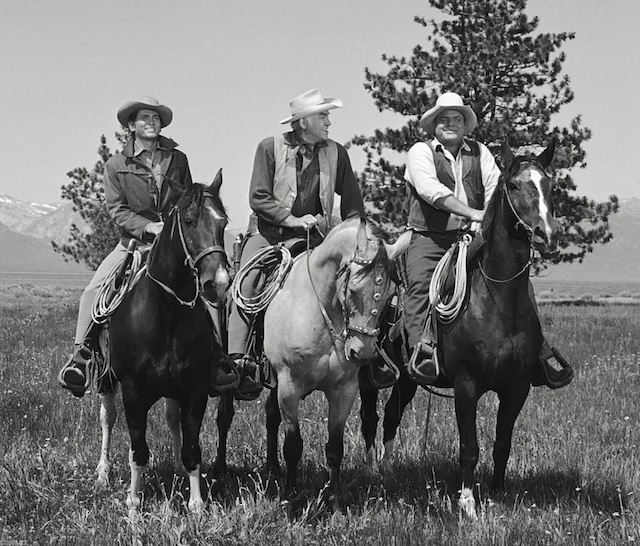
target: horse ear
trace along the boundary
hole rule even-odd
[[[365,218],[360,217],[360,223],[358,227],[356,243],[358,249],[363,249],[366,251],[368,240],[368,236],[366,226],[366,222]]]
[[[391,244],[385,243],[386,252],[389,259],[394,260],[403,252],[407,249],[411,241],[412,231],[404,231],[398,238],[395,243]]]
[[[554,156],[557,143],[556,139],[557,138],[553,137],[550,143],[547,147],[542,153],[538,155],[538,159],[543,168],[546,169],[550,165],[552,161]]]
[[[219,192],[220,187],[222,183],[222,168],[220,168],[214,178],[214,179],[211,184],[208,188],[208,191],[214,194],[218,194]]]
[[[505,170],[511,163],[514,159],[514,155],[510,147],[507,142],[508,141],[503,141],[501,148],[502,170]]]

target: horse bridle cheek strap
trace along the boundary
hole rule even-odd
[[[180,298],[173,289],[152,276],[147,269],[147,275],[155,282],[171,295],[182,305],[193,309],[197,303],[201,291],[200,282],[198,274],[197,265],[204,257],[212,253],[218,252],[226,255],[224,247],[220,245],[213,245],[206,248],[197,254],[195,258],[192,257],[187,247],[181,221],[180,211],[175,208],[175,213],[171,236],[173,237],[176,224],[178,227],[178,232],[183,252],[185,253],[184,265],[191,270],[194,283],[194,296],[192,300],[187,301]]]
[[[351,314],[346,304],[346,298],[351,271],[349,266],[346,278],[344,284],[344,299],[345,303],[343,307],[345,327],[345,336],[350,331],[354,331],[367,336],[374,337],[378,337],[380,331],[380,327],[370,328],[366,326],[371,320],[377,320],[380,312],[379,308],[382,298],[382,289],[384,282],[383,266],[377,263],[375,266],[374,291],[373,297],[374,303],[369,316],[363,325],[351,324],[349,320]],[[353,263],[364,266],[371,264],[372,260],[364,260],[356,255],[352,259],[349,265]]]

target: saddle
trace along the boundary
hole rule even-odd
[[[396,317],[388,331],[388,339],[393,342],[401,338],[402,357],[405,368],[412,377],[419,383],[432,384],[440,374],[446,375],[440,364],[442,357],[441,351],[437,344],[439,327],[441,318],[437,311],[436,303],[446,305],[452,302],[456,291],[457,261],[463,239],[459,239],[449,250],[447,254],[440,261],[437,268],[438,277],[432,278],[432,294],[435,282],[436,302],[430,301],[425,318],[424,327],[418,347],[410,355],[406,335],[404,297],[404,286],[407,286],[406,265],[402,254],[398,260],[398,269],[401,282],[398,297],[399,302],[396,309]],[[436,371],[436,378],[430,377],[422,377],[420,370],[416,368],[415,362],[421,349],[428,355],[432,355]],[[479,231],[466,247],[465,265],[469,266],[477,257],[485,244],[482,235]],[[457,311],[454,317],[445,321],[452,322],[457,316]]]
[[[92,322],[84,337],[83,345],[92,353],[88,369],[88,383],[94,383],[99,394],[112,391],[117,381],[108,359],[104,357],[103,348],[107,346],[109,317],[114,313],[126,295],[137,283],[141,277],[146,267],[143,258],[149,251],[151,245],[142,245],[139,249],[137,240],[132,239],[127,248],[127,252],[119,264],[106,279],[95,298],[92,310]]]

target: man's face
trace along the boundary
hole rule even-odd
[[[435,137],[444,145],[456,145],[462,142],[465,132],[465,118],[458,110],[447,109],[440,113],[436,119],[435,126]]]
[[[129,122],[129,127],[136,139],[143,140],[154,140],[158,138],[161,128],[161,122],[159,114],[156,111],[148,109],[141,109],[136,114],[135,122]]]
[[[314,144],[328,140],[328,131],[331,124],[328,112],[323,112],[306,117],[302,120],[300,125],[303,130],[303,137],[305,141],[311,144]]]

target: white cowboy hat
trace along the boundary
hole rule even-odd
[[[324,98],[318,89],[313,89],[296,97],[289,102],[291,110],[291,116],[279,122],[281,124],[286,124],[315,114],[333,109],[342,107],[342,100],[334,98]]]
[[[171,123],[173,115],[172,110],[168,107],[160,104],[155,98],[148,96],[142,96],[136,100],[128,101],[118,109],[117,118],[121,125],[126,127],[131,114],[141,109],[148,109],[156,111],[159,114],[161,122],[161,127],[166,127]]]
[[[423,114],[420,120],[420,124],[429,134],[433,135],[435,131],[435,122],[439,114],[445,110],[455,110],[461,113],[465,119],[465,135],[471,133],[477,125],[477,117],[471,107],[464,104],[462,98],[459,94],[451,92],[445,92],[436,100],[436,105]]]

